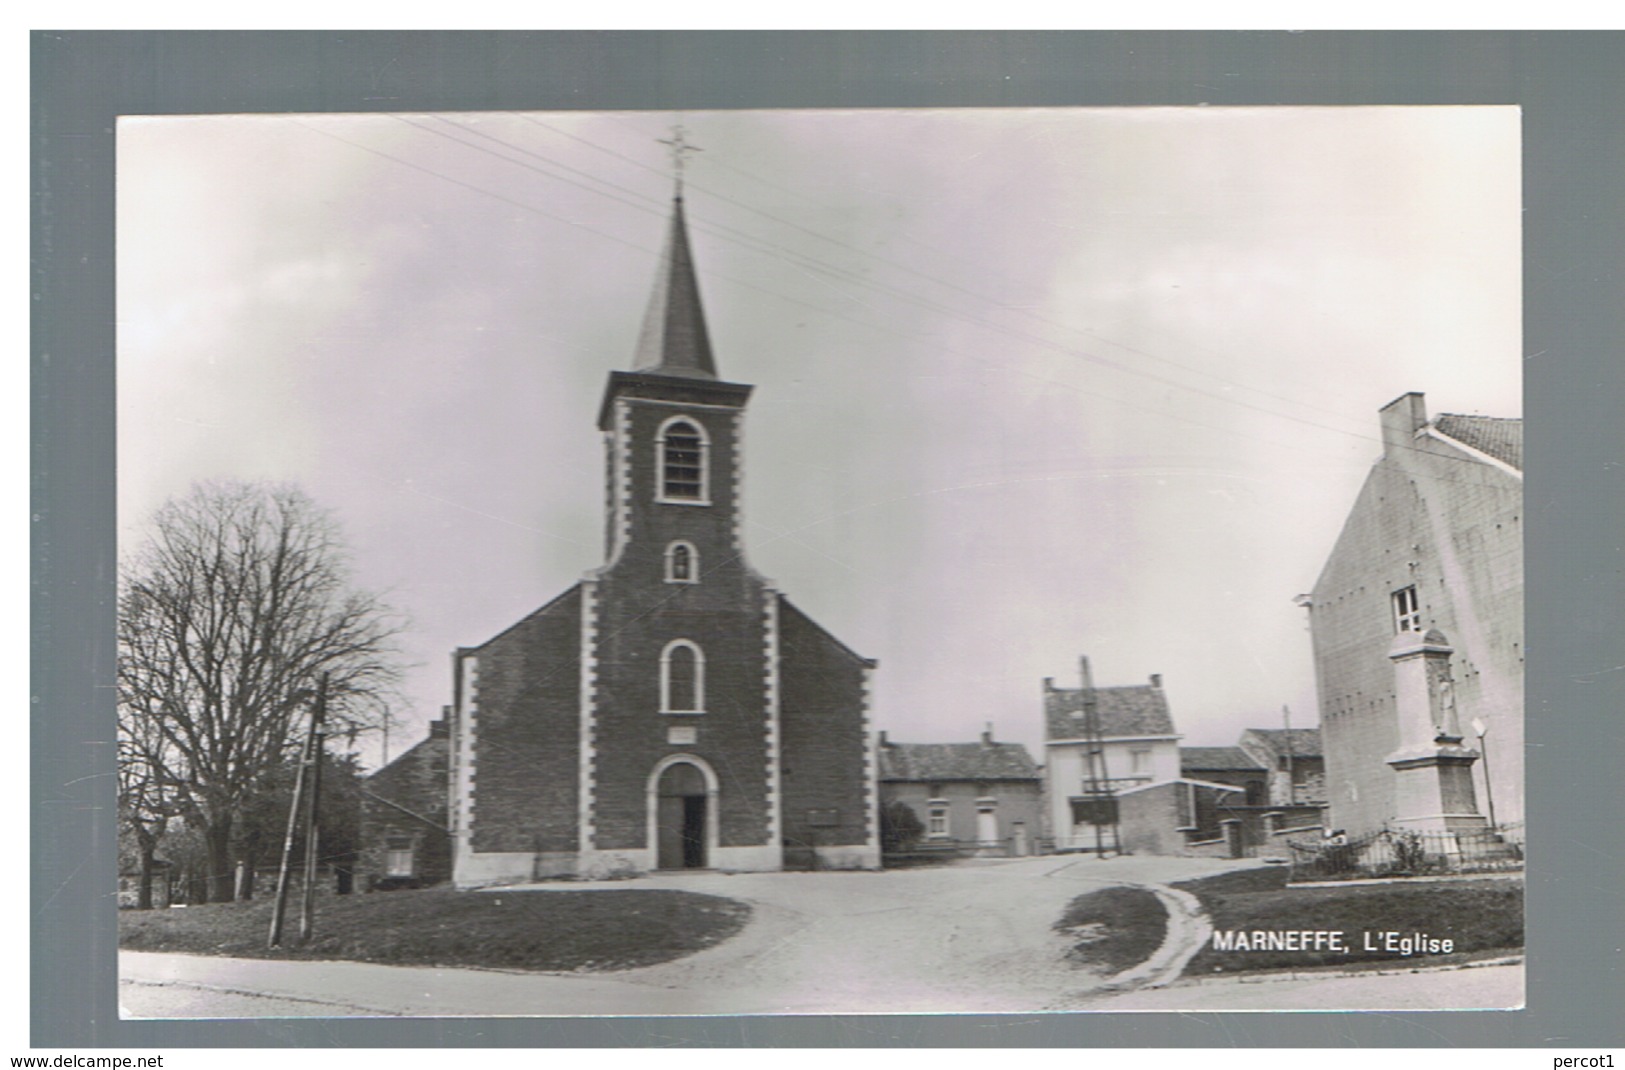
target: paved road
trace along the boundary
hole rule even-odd
[[[1232,868],[1234,862],[1150,857],[1110,859],[1048,857],[876,873],[680,874],[654,876],[612,887],[675,888],[745,899],[754,909],[750,925],[730,941],[676,962],[610,974],[550,974],[219,958],[127,952],[121,953],[121,1000],[131,1017],[329,1016],[363,1014],[518,1016],[1031,1011],[1082,1008],[1099,1001],[1104,978],[1065,963],[1066,941],[1050,929],[1067,902],[1086,891],[1118,883],[1157,885]],[[1200,921],[1169,900],[1176,913],[1170,940],[1136,980],[1151,981],[1177,970],[1179,951],[1201,938]],[[486,892],[495,895],[545,894],[594,886],[578,883]],[[1164,990],[1190,993],[1192,1010],[1208,1005],[1213,985]]]

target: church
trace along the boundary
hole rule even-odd
[[[746,562],[741,533],[742,422],[753,387],[720,378],[708,334],[679,189],[657,278],[630,371],[611,370],[596,419],[605,444],[605,562],[568,590],[480,645],[456,650],[447,730],[452,880],[461,887],[562,877],[601,878],[677,869],[736,871],[879,867],[876,756],[868,706],[874,661],[857,655],[812,620]]]

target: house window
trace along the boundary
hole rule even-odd
[[[662,652],[660,669],[661,709],[663,713],[704,713],[704,655],[697,645],[685,639],[678,639],[668,643]]]
[[[1113,797],[1092,796],[1071,799],[1071,808],[1074,825],[1115,825],[1119,822],[1118,811],[1118,800]]]
[[[708,505],[707,467],[708,441],[699,425],[685,418],[674,418],[663,425],[657,441],[658,463],[661,481],[659,497],[661,501]]]
[[[390,837],[386,843],[385,860],[385,877],[412,877],[414,870],[414,852],[411,839],[406,837]]]
[[[1136,774],[1148,774],[1150,770],[1150,759],[1151,753],[1149,748],[1135,748],[1130,751],[1131,763],[1131,773]]]
[[[1395,629],[1396,633],[1423,631],[1422,626],[1419,599],[1415,585],[1392,592],[1392,601]]]
[[[692,544],[684,541],[670,543],[665,552],[665,581],[669,583],[698,583],[698,555]]]
[[[947,808],[943,806],[931,806],[928,813],[928,820],[927,833],[930,838],[948,838],[948,819]]]

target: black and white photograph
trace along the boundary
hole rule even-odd
[[[531,1017],[1200,1011],[1512,1010],[1524,1006],[1523,117],[1514,105],[124,115],[116,124],[118,993],[124,1019]]]

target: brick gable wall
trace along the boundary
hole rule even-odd
[[[578,586],[477,649],[478,671],[475,686],[475,731],[473,751],[472,848],[481,852],[569,851],[577,849],[580,639],[581,590]]]
[[[789,602],[779,598],[781,673],[781,767],[783,771],[783,838],[791,848],[866,844],[876,832],[873,787],[868,778],[866,763],[870,740],[865,719],[866,663],[846,649]],[[837,811],[836,823],[814,825],[810,819],[812,810],[824,811],[819,820],[828,820],[827,810]]]

